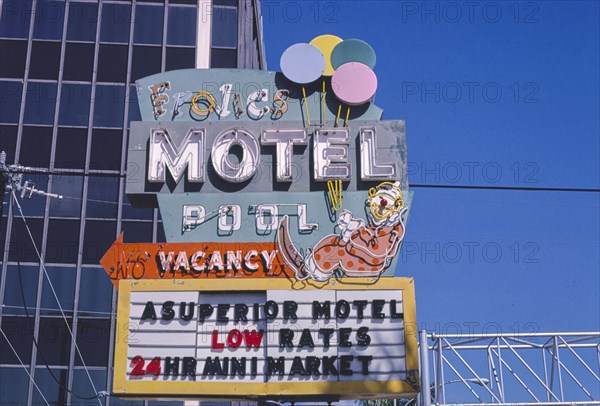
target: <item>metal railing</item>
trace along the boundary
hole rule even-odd
[[[421,330],[420,335],[421,389],[420,404],[427,406],[431,404],[492,405],[504,404],[519,405],[531,404],[550,405],[600,405],[600,332],[561,333],[497,334],[429,334]]]

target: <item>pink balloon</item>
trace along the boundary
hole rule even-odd
[[[377,87],[377,77],[371,68],[363,63],[355,62],[349,62],[338,67],[333,74],[332,79],[332,88],[334,93],[339,100],[349,105],[354,106],[363,104],[371,100],[375,94]]]

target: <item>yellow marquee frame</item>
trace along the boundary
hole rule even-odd
[[[121,280],[119,285],[117,321],[115,339],[113,394],[121,397],[195,399],[202,398],[256,398],[273,397],[358,399],[362,398],[411,397],[418,393],[418,365],[417,332],[414,282],[413,278],[346,278],[326,284],[309,281],[300,282],[284,279],[277,279],[167,280]],[[129,313],[131,292],[144,291],[257,291],[280,290],[316,290],[354,290],[358,289],[399,290],[403,292],[403,299],[406,365],[410,382],[402,380],[378,381],[318,382],[263,382],[259,383],[237,382],[208,382],[200,380],[179,382],[165,381],[136,381],[126,380],[129,325]]]

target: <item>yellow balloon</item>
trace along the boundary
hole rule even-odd
[[[327,76],[329,77],[333,75],[334,69],[331,63],[331,54],[334,47],[338,44],[344,40],[334,35],[326,34],[314,38],[310,43],[321,51],[324,57],[326,62],[325,69],[322,76]]]

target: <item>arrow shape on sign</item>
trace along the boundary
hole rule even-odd
[[[123,231],[102,258],[100,263],[117,289],[119,280],[124,279],[181,279],[244,278],[293,278],[294,272],[285,265],[276,243],[252,242],[240,243],[190,242],[180,243],[124,243]]]

